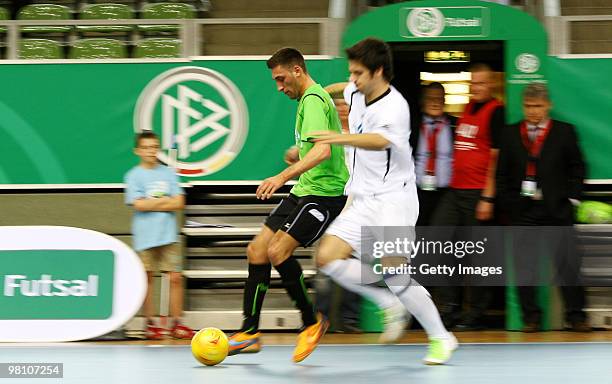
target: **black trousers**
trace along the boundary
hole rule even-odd
[[[455,322],[447,318],[452,317],[459,321],[466,323],[474,322],[482,317],[492,298],[492,292],[488,287],[480,286],[468,287],[465,297],[462,301],[462,287],[450,286],[443,286],[436,289],[436,294],[441,313],[448,323]],[[450,188],[441,198],[431,220],[431,225],[455,227],[480,225],[480,221],[475,218],[476,206],[480,199],[482,189],[454,189]],[[459,230],[449,234],[449,241],[460,236]],[[463,303],[467,305],[460,315],[455,313],[461,309]]]
[[[586,315],[583,309],[585,305],[585,291],[581,283],[580,272],[580,255],[576,245],[576,238],[571,227],[573,223],[571,218],[562,221],[551,219],[547,213],[542,201],[528,200],[512,223],[517,226],[562,226],[557,235],[553,234],[554,241],[541,241],[547,243],[551,246],[549,250],[552,257],[553,271],[560,288],[565,307],[565,321],[572,323],[585,321]],[[515,262],[519,284],[518,290],[523,314],[523,322],[528,323],[537,323],[541,321],[542,311],[536,301],[536,294],[537,276],[530,277],[528,272],[537,273],[539,269],[537,255],[533,261],[533,249],[523,252],[520,247],[526,248],[530,247],[530,243],[520,236],[516,241]]]
[[[426,226],[431,225],[433,215],[441,200],[444,194],[448,192],[448,188],[439,189],[434,191],[428,191],[418,188],[417,190],[419,202],[419,214],[416,226]]]

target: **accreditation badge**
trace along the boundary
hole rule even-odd
[[[521,187],[521,196],[528,197],[534,197],[536,193],[537,189],[537,184],[535,180],[523,180]]]
[[[434,191],[437,189],[437,185],[436,176],[434,175],[424,175],[422,179],[421,185],[421,189],[427,191]]]

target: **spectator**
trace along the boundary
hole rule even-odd
[[[420,125],[411,130],[411,144],[415,161],[415,170],[418,190],[419,204],[419,216],[416,226],[429,225],[431,217],[442,196],[449,186],[452,168],[452,153],[456,118],[444,113],[445,97],[445,91],[443,85],[437,82],[433,82],[423,88],[421,99],[422,117]]]
[[[442,198],[432,218],[432,224],[436,226],[475,226],[492,219],[495,194],[495,174],[498,152],[499,135],[505,124],[504,108],[502,103],[493,97],[494,81],[494,73],[488,65],[482,63],[471,66],[471,99],[457,123],[454,144],[452,174],[449,191]],[[443,319],[448,328],[454,326],[459,330],[475,330],[483,327],[482,318],[491,298],[490,290],[485,287],[471,287],[465,301],[466,309],[462,311],[461,300],[461,290],[455,287],[440,287],[440,301]]]
[[[501,149],[497,177],[498,192],[504,207],[509,211],[512,225],[521,226],[565,226],[572,228],[574,215],[572,201],[577,203],[581,193],[585,169],[574,126],[565,122],[550,119],[549,114],[552,105],[545,84],[533,83],[524,88],[523,103],[524,120],[508,127]],[[561,292],[565,303],[566,319],[573,331],[590,331],[583,308],[585,303],[585,294],[579,278],[580,270],[575,245],[566,239],[574,236],[563,236],[564,231],[560,230],[556,233],[558,241],[554,245],[555,267],[561,280]],[[533,280],[520,285],[519,290],[525,333],[540,330],[541,310],[535,303],[535,286],[538,282]],[[519,280],[531,272],[537,273],[538,260],[531,257],[539,248],[525,249],[529,244],[520,240],[514,243],[520,248],[514,250],[517,257],[517,275]]]
[[[185,199],[177,177],[173,170],[158,163],[157,154],[160,148],[160,142],[156,134],[148,130],[137,135],[134,152],[140,159],[140,163],[129,171],[125,177],[126,191],[125,202],[135,209],[132,222],[133,246],[140,256],[147,273],[148,284],[144,307],[144,313],[147,320],[146,335],[147,339],[163,339],[165,331],[161,326],[154,325],[153,314],[152,290],[154,273],[158,271],[168,274],[170,283],[170,314],[173,320],[170,332],[172,337],[182,339],[191,339],[194,333],[191,329],[183,325],[180,320],[183,304],[183,281],[181,272],[182,264],[177,238],[176,212],[184,209]]]

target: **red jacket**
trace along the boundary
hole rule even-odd
[[[492,99],[486,103],[475,113],[472,112],[475,103],[471,100],[460,119],[458,120],[454,144],[453,163],[453,173],[450,185],[451,188],[460,189],[484,189],[486,185],[487,172],[490,158],[491,142],[492,144],[491,135],[490,123],[493,113],[502,103],[496,99]]]

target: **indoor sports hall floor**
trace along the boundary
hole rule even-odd
[[[144,342],[112,343],[108,342],[29,345],[21,344],[0,344],[0,362],[64,362],[64,379],[0,379],[4,382],[24,383],[28,382],[73,384],[80,383],[174,383],[178,384],[283,383],[348,383],[352,384],[365,383],[454,383],[533,384],[554,383],[612,383],[612,332],[597,332],[583,335],[564,332],[552,332],[529,335],[519,333],[497,332],[463,333],[457,334],[462,344],[449,365],[431,367],[420,364],[426,348],[422,334],[410,332],[402,341],[407,344],[386,346],[372,345],[376,335],[327,335],[323,344],[306,360],[298,366],[290,361],[295,335],[270,334],[264,340],[265,346],[261,353],[229,357],[217,367],[206,367],[192,358],[188,343],[167,341],[155,344]]]

